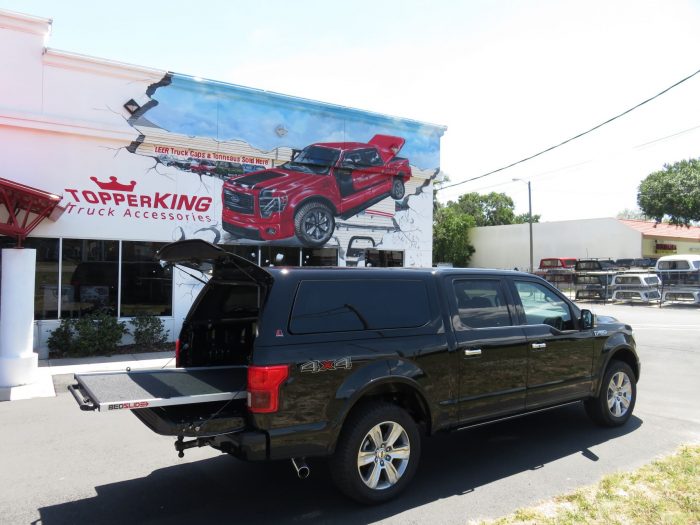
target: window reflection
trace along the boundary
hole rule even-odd
[[[112,315],[117,315],[118,252],[118,241],[110,241],[71,239],[63,239],[61,293],[61,317],[79,317],[99,310]]]
[[[166,243],[122,241],[121,287],[121,317],[128,317],[141,315],[172,316],[172,276],[170,268],[161,266],[156,257],[156,252]]]
[[[302,248],[302,266],[337,266],[338,262],[338,250],[333,248]]]
[[[299,262],[300,252],[299,248],[272,246],[261,246],[261,266],[265,267],[274,266],[299,266]]]
[[[220,245],[222,249],[230,253],[232,253],[241,257],[258,265],[258,247],[253,245],[237,245],[229,244],[227,245]]]

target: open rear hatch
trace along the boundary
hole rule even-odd
[[[87,373],[74,375],[77,383],[68,387],[82,410],[112,411],[117,410],[131,410],[139,419],[157,434],[192,437],[203,437],[239,431],[245,427],[245,414],[247,366],[219,366],[217,367],[187,368]]]
[[[75,374],[77,384],[68,387],[82,410],[112,411],[130,409],[139,419],[156,433],[175,436],[203,438],[240,431],[246,426],[247,366],[252,355],[260,309],[273,278],[266,270],[245,259],[200,239],[189,239],[167,244],[157,254],[162,263],[177,266],[186,273],[205,284],[183,323],[176,352],[176,369],[165,369]],[[188,446],[179,446],[179,451]]]

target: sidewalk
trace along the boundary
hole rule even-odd
[[[119,370],[174,367],[175,361],[173,351],[133,354],[128,354],[79,358],[69,358],[40,360],[35,382],[31,384],[15,387],[0,387],[0,401],[10,401],[43,397],[54,397],[57,391],[64,391],[66,386],[73,382],[73,374],[90,372]]]

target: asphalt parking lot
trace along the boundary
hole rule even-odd
[[[578,405],[519,419],[426,440],[419,472],[404,496],[380,507],[361,507],[345,499],[333,487],[324,461],[310,461],[312,473],[306,481],[297,480],[289,461],[260,464],[241,462],[207,448],[187,451],[184,459],[178,459],[170,438],[155,435],[129,413],[81,413],[72,397],[60,388],[57,397],[0,403],[3,434],[0,449],[0,522],[9,524],[234,522],[239,523],[430,523],[463,524],[480,518],[497,517],[597,480],[606,473],[635,468],[686,443],[700,442],[700,382],[696,379],[700,368],[700,307],[656,307],[587,304],[595,312],[616,316],[634,326],[643,367],[635,413],[628,425],[620,429],[603,429],[593,426]],[[56,376],[57,385],[65,384],[66,377]]]

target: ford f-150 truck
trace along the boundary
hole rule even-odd
[[[292,160],[278,167],[227,180],[223,185],[222,194],[223,203],[222,228],[233,236],[259,240],[274,240],[296,236],[303,245],[311,247],[323,246],[331,239],[335,226],[335,217],[348,218],[386,198],[402,199],[405,194],[405,182],[411,177],[411,170],[407,159],[396,156],[405,143],[404,138],[384,135],[375,135],[367,144],[354,142],[319,143],[308,146],[294,156]]]
[[[335,484],[347,495],[366,504],[385,501],[403,490],[416,472],[423,437],[580,402],[594,421],[607,427],[625,424],[633,412],[640,367],[631,326],[580,309],[542,278],[520,272],[450,268],[262,268],[203,240],[184,240],[163,247],[159,258],[192,274],[210,276],[185,319],[177,345],[176,369],[79,374],[70,389],[83,410],[129,410],[156,433],[178,437],[175,446],[181,455],[187,448],[207,446],[245,460],[291,459],[300,477],[309,475],[308,458],[327,456]]]

